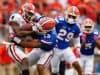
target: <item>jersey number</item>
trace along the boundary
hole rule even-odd
[[[65,41],[63,40],[67,41],[71,40],[73,38],[74,34],[72,32],[66,33],[68,32],[64,29],[61,29],[58,34],[57,38],[60,40]]]
[[[86,43],[85,45],[85,49],[91,49],[92,47],[92,43]]]

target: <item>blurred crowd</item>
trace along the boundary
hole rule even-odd
[[[7,32],[5,31],[4,30],[7,26],[5,28],[5,26],[7,23],[9,19],[10,14],[14,12],[17,12],[21,5],[27,2],[30,2],[34,4],[36,8],[36,11],[41,14],[44,15],[51,17],[55,17],[55,15],[62,14],[62,12],[66,11],[67,7],[71,5],[77,6],[78,7],[80,11],[80,15],[81,19],[83,19],[87,17],[91,18],[91,19],[97,23],[97,25],[100,25],[100,9],[99,11],[100,7],[100,0],[0,0],[0,29],[4,29],[3,30],[3,34],[5,34],[4,32]],[[98,29],[98,26],[97,27]]]
[[[7,38],[8,34],[7,33],[7,27],[8,29],[7,23],[9,19],[9,17],[12,13],[17,12],[21,5],[27,2],[30,2],[34,4],[36,8],[36,12],[41,13],[39,14],[45,15],[50,17],[54,17],[53,18],[58,15],[62,15],[62,12],[63,14],[65,10],[66,12],[67,7],[71,5],[77,6],[79,8],[80,12],[80,16],[81,20],[87,17],[91,18],[94,22],[95,21],[98,31],[99,29],[100,31],[99,27],[100,29],[100,0],[0,0],[0,38],[5,39],[3,38]],[[3,45],[1,46],[0,44],[0,66],[1,64],[0,69],[0,74],[4,68],[5,69],[7,70],[7,66],[12,63],[14,62],[9,58],[9,57],[7,53],[7,50],[5,45]],[[14,65],[9,68],[9,69],[14,70],[13,67]],[[5,68],[4,66],[3,68],[1,67],[5,65],[3,64],[7,64]],[[11,75],[9,74],[7,73],[7,75]],[[6,75],[5,73],[4,75]]]
[[[99,11],[100,7],[100,0],[0,0],[0,29],[3,29],[4,30],[4,27],[7,23],[9,19],[10,14],[14,12],[17,12],[21,5],[27,2],[30,2],[34,4],[36,8],[36,11],[40,13],[41,14],[51,17],[55,17],[55,15],[60,14],[65,11],[66,11],[67,7],[71,5],[77,6],[78,7],[80,11],[81,19],[85,19],[83,18],[88,17],[90,18],[98,24],[96,25],[100,25],[100,9]],[[4,32],[6,31],[2,31]]]
[[[78,7],[81,13],[81,15],[80,13],[81,17],[83,16],[88,17],[92,19],[98,23],[99,25],[100,23],[99,24],[100,20],[99,22],[100,18],[100,9],[99,11],[100,7],[100,1],[98,0],[0,0],[0,24],[3,25],[1,24],[6,24],[11,13],[16,12],[22,4],[26,2],[30,2],[34,4],[36,7],[36,11],[42,14],[49,16],[51,16],[51,14],[55,14],[57,12],[53,12],[56,11],[58,12],[65,11],[66,9],[69,5],[73,5]]]

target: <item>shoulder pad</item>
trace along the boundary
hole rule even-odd
[[[55,18],[56,22],[59,23],[59,21],[64,21],[66,19],[62,16],[59,16]]]
[[[11,15],[9,19],[9,21],[16,21],[17,22],[22,18],[20,14],[16,13],[15,13]]]
[[[61,16],[58,16],[58,19],[62,21],[66,19],[65,18]]]
[[[96,31],[93,33],[97,35],[100,34]]]

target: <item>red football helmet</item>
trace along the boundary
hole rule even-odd
[[[33,4],[29,3],[26,3],[22,5],[19,12],[23,17],[26,21],[31,21],[32,19],[35,15],[35,6]]]
[[[71,6],[69,7],[68,7],[66,12],[65,13],[69,24],[74,24],[76,22],[76,18],[80,15],[79,9],[75,6]]]
[[[38,31],[40,33],[46,33],[50,31],[55,27],[56,23],[57,22],[53,19],[48,17],[43,17],[45,18],[41,18],[37,25]]]
[[[89,18],[87,18],[83,21],[82,26],[82,31],[85,33],[90,34],[93,30],[95,25],[93,21]]]

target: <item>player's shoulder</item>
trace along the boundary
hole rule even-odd
[[[73,30],[77,31],[75,32],[80,32],[80,26],[77,24],[75,24],[73,28]]]
[[[92,33],[93,37],[99,37],[99,32],[97,31],[93,31]]]
[[[12,13],[9,19],[9,21],[17,21],[21,19],[23,17],[18,13]]]
[[[76,23],[75,22],[74,27],[80,29],[80,25]]]
[[[94,31],[93,34],[95,35],[99,35],[99,32],[98,31]]]
[[[57,23],[65,21],[65,18],[62,16],[57,16],[55,19]]]

